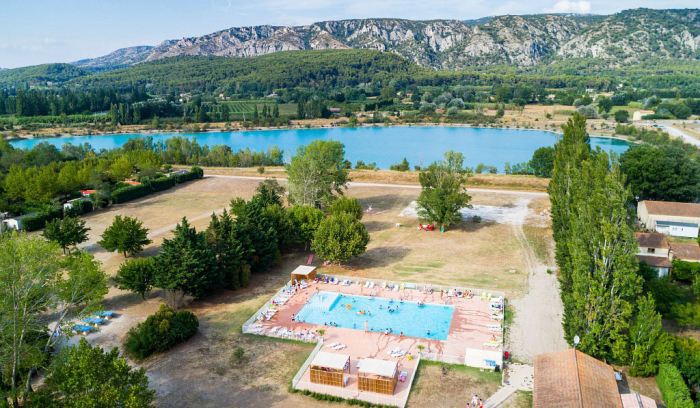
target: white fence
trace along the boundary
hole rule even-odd
[[[291,280],[282,288],[272,296],[268,302],[267,302],[242,325],[242,330],[245,334],[250,325],[254,324],[258,319],[261,314],[269,308],[271,301],[277,298],[281,295],[284,290],[288,289],[291,285]]]
[[[380,287],[383,283],[394,286],[403,284],[406,289],[409,289],[423,291],[431,289],[438,292],[442,290],[447,293],[451,290],[458,290],[467,291],[471,290],[475,297],[479,297],[483,294],[489,294],[493,297],[500,297],[505,298],[505,293],[500,291],[478,289],[464,286],[451,286],[427,284],[422,284],[399,281],[379,280],[364,278],[334,275],[320,274],[319,273],[318,278],[333,277],[341,281],[348,280],[354,283],[357,282],[374,282],[376,287]],[[411,285],[411,287],[406,287],[406,285]]]

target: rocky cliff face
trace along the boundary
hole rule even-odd
[[[372,49],[399,54],[423,66],[439,69],[459,69],[471,66],[498,64],[514,64],[520,66],[530,66],[541,62],[574,58],[608,58],[612,64],[621,61],[637,61],[645,55],[665,58],[694,59],[700,58],[700,10],[659,10],[637,9],[603,17],[552,15],[504,16],[465,22],[453,20],[417,21],[394,19],[374,19],[331,21],[296,27],[263,26],[231,28],[203,36],[166,41],[154,47],[135,47],[119,50],[101,58],[79,61],[75,65],[89,67],[108,67],[129,65],[180,55],[210,55],[234,57],[250,57],[282,51],[313,49]]]

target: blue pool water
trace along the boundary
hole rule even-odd
[[[58,147],[69,142],[73,144],[89,143],[96,150],[120,147],[130,138],[151,135],[156,142],[178,135],[196,139],[200,145],[230,145],[234,151],[249,148],[254,151],[265,150],[276,145],[283,151],[287,163],[299,147],[317,139],[341,141],[345,146],[346,158],[354,164],[359,160],[369,163],[374,162],[383,170],[406,157],[412,169],[414,165],[426,166],[438,159],[442,159],[445,151],[452,150],[463,153],[466,159],[465,165],[472,168],[481,163],[497,167],[503,173],[505,163],[515,164],[529,161],[537,148],[553,145],[560,136],[552,133],[532,130],[416,126],[410,127],[397,126],[393,127],[375,127],[227,132],[188,134],[161,133],[153,134],[127,134],[69,137],[27,140],[12,142],[15,147],[30,148],[40,142],[45,141]],[[613,139],[591,137],[592,148],[599,146],[604,150],[622,153],[630,146],[627,142]]]
[[[321,291],[314,294],[307,304],[302,308],[296,316],[297,321],[319,325],[329,325],[334,322],[339,327],[362,330],[366,321],[368,325],[368,330],[377,332],[390,329],[390,332],[397,335],[402,332],[404,336],[446,340],[453,315],[454,307],[434,304],[425,304],[421,307],[415,302],[392,300],[384,298],[372,298],[361,296],[342,295]],[[366,311],[370,314],[358,315],[358,311]],[[389,313],[389,308],[396,311]]]

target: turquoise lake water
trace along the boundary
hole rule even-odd
[[[249,148],[254,151],[265,150],[276,145],[283,150],[287,163],[300,145],[305,145],[316,139],[341,141],[345,146],[346,158],[354,164],[359,160],[369,163],[374,162],[382,169],[388,169],[390,165],[401,161],[405,156],[412,167],[416,165],[427,165],[442,157],[445,151],[452,150],[463,153],[467,166],[474,167],[480,163],[495,166],[503,173],[505,162],[513,164],[529,161],[537,147],[552,146],[560,136],[552,133],[532,130],[413,126],[409,127],[375,127],[225,132],[188,134],[165,133],[149,134],[127,134],[69,137],[17,141],[12,144],[17,147],[31,147],[40,142],[45,141],[59,147],[68,142],[75,144],[89,143],[96,150],[120,147],[131,137],[150,135],[157,142],[178,135],[197,139],[199,144],[209,146],[224,144],[231,146],[234,151]],[[591,137],[591,146],[623,153],[630,145],[626,142],[613,139]]]
[[[431,304],[425,304],[419,307],[416,302],[392,300],[378,297],[372,298],[361,296],[342,295],[335,293],[321,291],[314,294],[307,304],[297,313],[296,320],[317,325],[329,325],[333,323],[340,327],[359,330],[364,330],[364,325],[367,321],[368,330],[376,332],[388,330],[396,336],[402,332],[404,336],[446,340],[454,311],[454,307],[450,306]],[[370,312],[359,316],[360,311]]]

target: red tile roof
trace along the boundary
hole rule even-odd
[[[637,257],[640,261],[644,262],[650,266],[654,267],[665,268],[671,268],[672,264],[670,260],[666,257],[655,256],[641,255],[637,255]]]
[[[674,259],[678,259],[690,261],[700,261],[700,245],[693,243],[671,243],[670,248],[673,254]]]
[[[669,245],[664,234],[658,233],[636,233],[636,236],[639,247],[657,248],[661,248],[668,249]]]
[[[535,367],[533,401],[533,408],[571,408],[600,407],[623,408],[612,367],[579,351],[567,350],[558,352],[537,355],[535,359]]]
[[[700,218],[700,204],[692,203],[671,202],[653,201],[646,200],[648,201],[643,201],[649,214],[686,217],[695,217]]]

